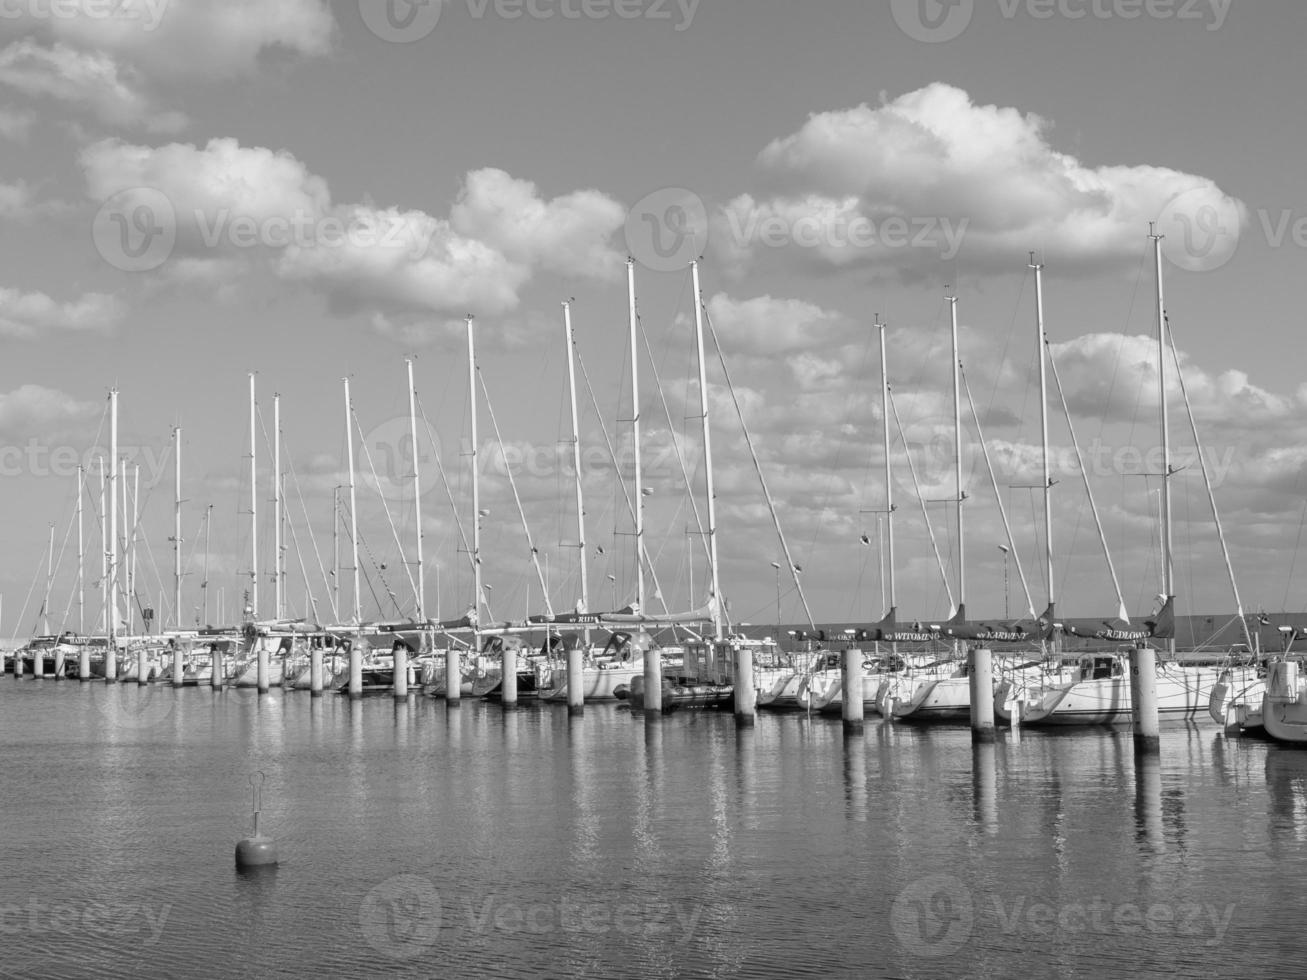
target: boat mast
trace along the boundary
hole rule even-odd
[[[42,607],[42,617],[43,621],[42,630],[42,635],[50,635],[49,610],[51,588],[53,576],[54,548],[55,525],[52,521],[49,525],[47,563],[47,576],[44,597]]]
[[[575,344],[571,313],[571,301],[562,303],[563,309],[566,341],[572,434],[579,558],[580,592],[580,612],[589,613],[589,597],[582,472],[578,406],[575,370]],[[588,644],[588,627],[586,639]]]
[[[406,357],[412,448],[414,506],[416,531],[416,619],[420,622],[426,621],[423,552],[423,536],[421,502],[421,491],[419,469],[419,452],[418,433],[416,421],[416,392],[414,378],[413,357]]]
[[[1048,427],[1046,366],[1046,338],[1044,324],[1042,285],[1042,274],[1043,264],[1037,261],[1033,250],[1030,254],[1029,266],[1034,272],[1037,334],[1036,338],[1038,366],[1041,431],[1042,486],[1044,519],[1045,571],[1050,613],[1055,607],[1055,584],[1053,562],[1051,495],[1052,482],[1050,469]]]
[[[715,639],[721,640],[724,634],[719,579],[716,532],[715,493],[713,474],[704,347],[703,314],[703,303],[700,284],[699,264],[696,260],[691,262],[693,297],[695,308],[696,340],[699,394],[705,463],[707,516],[711,588],[712,615]]]
[[[248,611],[252,620],[258,620],[258,598],[257,491],[256,424],[255,375],[252,371],[249,375],[249,409],[250,465],[251,495],[250,499],[251,513],[251,566],[250,577],[251,585]]]
[[[473,520],[472,529],[472,559],[474,586],[474,649],[479,647],[480,634],[476,627],[480,624],[481,608],[484,603],[488,617],[490,610],[484,596],[480,555],[481,523],[478,449],[478,432],[474,318],[470,313],[466,318],[467,347],[468,353],[469,400],[471,449],[470,455]]]
[[[85,595],[85,561],[83,519],[83,496],[85,488],[85,471],[83,466],[79,464],[77,472],[78,488],[77,509],[78,571],[78,632],[85,635],[85,617],[84,613]]]
[[[339,619],[340,565],[339,542],[339,529],[341,518],[339,492],[342,486],[338,485],[333,488],[333,568],[332,572],[333,606],[333,615]]]
[[[103,455],[99,458],[100,492],[99,508],[101,535],[101,577],[100,581],[102,605],[101,630],[108,636],[110,615],[110,592],[108,550],[108,516],[106,508],[106,474]]]
[[[963,504],[966,498],[962,483],[962,457],[959,367],[960,363],[958,337],[957,298],[956,294],[948,296],[951,318],[952,378],[954,422],[955,460],[955,479],[956,495],[955,504],[957,535],[958,568],[957,572],[958,590],[957,609],[965,614],[965,575],[963,519]]]
[[[1161,241],[1164,236],[1157,232],[1154,224],[1150,223],[1148,236],[1153,240],[1156,281],[1156,311],[1158,346],[1158,378],[1159,390],[1161,451],[1162,455],[1161,514],[1162,561],[1164,602],[1174,595],[1170,486],[1172,471],[1170,459],[1169,432],[1167,396],[1166,345],[1165,338],[1166,328]],[[1168,639],[1168,649],[1171,656],[1175,656],[1175,638]]]
[[[274,541],[274,616],[279,621],[285,617],[285,578],[283,566],[282,524],[283,516],[281,454],[280,394],[274,392],[273,407],[273,439]]]
[[[352,402],[350,396],[349,377],[344,379],[345,416],[347,436],[347,453],[348,483],[350,510],[350,529],[352,564],[353,598],[352,623],[357,626],[361,624],[361,613],[360,596],[357,523],[356,518],[356,491],[354,469],[354,456],[352,430]]]
[[[128,469],[125,457],[120,460],[121,491],[120,496],[121,515],[123,527],[122,579],[125,605],[123,623],[126,633],[130,636],[134,631],[132,600],[133,595],[131,538],[128,533],[130,509],[128,503]]]
[[[640,406],[639,399],[637,322],[638,318],[635,291],[635,260],[628,257],[627,270],[630,343],[631,353],[631,394],[634,455],[634,503],[636,551],[636,607],[643,612],[645,597],[645,568],[643,542],[643,519],[644,513],[641,462]]]
[[[174,439],[175,485],[174,533],[173,539],[174,547],[174,581],[175,625],[179,630],[182,626],[182,571],[181,558],[182,536],[182,483],[181,438],[182,430],[180,426],[175,426],[173,434]]]
[[[206,509],[205,520],[205,548],[203,566],[203,580],[202,584],[203,600],[203,626],[209,625],[209,606],[208,602],[209,574],[209,555],[211,536],[211,520],[213,505],[209,504]]]
[[[109,541],[107,585],[106,628],[109,650],[113,649],[118,626],[117,585],[118,567],[117,511],[118,447],[118,390],[114,387],[110,392],[110,442],[109,449],[110,467],[107,487],[108,537]]]
[[[888,615],[896,609],[894,570],[894,550],[893,515],[895,508],[890,465],[889,392],[887,361],[887,325],[881,322],[878,314],[875,321],[879,336],[881,367],[881,388],[883,435],[883,448],[885,464],[885,487],[886,509],[885,515],[886,537],[886,548],[885,553],[887,564]]]

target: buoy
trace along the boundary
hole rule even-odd
[[[253,825],[253,835],[236,843],[235,860],[238,868],[248,868],[274,866],[278,864],[277,848],[274,839],[261,834],[259,826],[262,787],[267,778],[261,770],[249,777],[252,793]]]

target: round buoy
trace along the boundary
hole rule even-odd
[[[237,868],[252,868],[278,865],[278,854],[275,840],[260,833],[259,822],[261,806],[261,792],[266,776],[260,771],[248,777],[252,789],[253,831],[252,835],[239,841],[235,850],[235,860]],[[259,782],[254,781],[257,775]]]

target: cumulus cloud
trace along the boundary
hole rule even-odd
[[[21,143],[26,141],[35,120],[35,113],[0,106],[0,138],[2,138]]]
[[[0,287],[0,334],[15,337],[25,338],[55,331],[106,333],[112,330],[122,319],[125,314],[123,304],[114,296],[102,293],[88,293],[74,301],[61,303],[42,292],[23,293],[15,289]]]
[[[338,312],[372,311],[382,333],[435,336],[445,331],[413,322],[414,315],[501,317],[517,308],[521,288],[540,270],[595,276],[616,272],[622,261],[609,242],[622,220],[621,206],[592,190],[545,200],[533,185],[496,170],[471,171],[449,217],[367,203],[333,203],[327,182],[290,154],[261,147],[244,147],[233,139],[212,139],[205,147],[177,143],[155,148],[106,139],[87,148],[81,156],[90,198],[114,202],[126,214],[146,206],[175,233],[174,255],[181,259],[208,261],[241,257],[264,264],[275,276],[319,289]]]
[[[1137,256],[1148,220],[1174,218],[1167,210],[1181,196],[1186,214],[1210,207],[1236,225],[1246,221],[1246,209],[1208,179],[1165,168],[1148,166],[1089,166],[1050,145],[1047,121],[1014,108],[975,104],[964,90],[937,82],[880,104],[815,114],[795,133],[770,143],[756,158],[759,192],[740,194],[715,215],[711,244],[721,259],[738,272],[771,259],[828,269],[874,265],[906,271],[961,256],[971,269],[1010,268],[1034,248],[1057,260],[1061,267],[1086,270],[1112,269]]]
[[[852,328],[843,315],[802,300],[778,298],[764,295],[745,300],[736,300],[723,293],[718,293],[708,301],[708,311],[720,341],[732,355],[758,356],[763,357],[827,349],[850,336]]]
[[[0,433],[10,435],[44,429],[51,425],[81,420],[92,416],[99,410],[99,406],[93,403],[78,401],[63,391],[29,383],[9,392],[0,392]]]

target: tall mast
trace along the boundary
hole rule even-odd
[[[958,591],[958,610],[965,610],[965,539],[963,523],[963,506],[965,494],[962,482],[962,458],[959,368],[960,362],[958,336],[957,295],[949,295],[951,318],[952,378],[954,416],[956,515],[958,567],[957,571]]]
[[[118,562],[118,511],[116,494],[118,473],[118,389],[110,390],[110,441],[109,452],[110,466],[107,489],[108,535],[109,542],[108,559],[107,592],[108,602],[106,608],[107,633],[109,648],[113,649],[118,627],[118,596],[117,592]]]
[[[703,326],[703,309],[698,260],[691,262],[693,296],[695,307],[696,339],[699,397],[705,462],[708,534],[714,632],[715,639],[723,639],[722,600],[720,596],[716,533],[715,496],[712,461]]]
[[[881,389],[886,510],[885,516],[887,573],[886,578],[888,598],[887,614],[896,608],[894,569],[894,546],[893,523],[894,504],[890,462],[889,394],[890,390],[888,379],[886,334],[888,326],[881,322],[878,314],[875,323],[879,336],[881,367]]]
[[[1046,371],[1046,340],[1044,324],[1042,289],[1042,263],[1036,261],[1035,254],[1031,251],[1029,267],[1034,270],[1036,311],[1037,345],[1041,431],[1042,486],[1044,519],[1045,573],[1050,611],[1054,608],[1056,595],[1053,562],[1051,492],[1053,482],[1051,478],[1049,452]]]
[[[1167,599],[1174,595],[1170,486],[1172,470],[1170,458],[1167,394],[1166,321],[1161,243],[1163,235],[1157,233],[1154,225],[1150,223],[1149,237],[1153,240],[1156,277],[1156,312],[1158,343],[1158,372],[1162,466],[1161,502],[1163,591]],[[1175,654],[1175,641],[1173,637],[1168,641],[1170,654]]]
[[[281,454],[280,393],[274,393],[273,405],[274,451],[273,455],[274,523],[274,616],[279,621],[285,617],[285,578],[283,568],[282,522],[283,516]]]
[[[473,568],[475,623],[480,624],[481,610],[484,600],[480,552],[481,526],[478,447],[478,425],[475,348],[473,318],[470,314],[466,318],[466,326],[468,357],[469,403],[471,450],[470,455],[473,520],[472,527],[472,562]],[[474,636],[479,643],[479,633],[474,630]],[[490,611],[486,603],[487,616]]]
[[[45,636],[50,634],[49,612],[50,600],[50,594],[53,576],[55,525],[52,521],[49,525],[47,562],[47,576],[44,597],[42,607],[42,615],[43,619],[42,632]]]
[[[251,504],[251,565],[250,578],[251,584],[249,606],[251,618],[257,620],[259,611],[258,595],[257,490],[256,419],[255,382],[255,375],[252,371],[249,375],[249,413]]]
[[[203,597],[203,626],[209,625],[209,554],[211,538],[211,520],[213,505],[209,504],[206,509],[205,520],[205,548],[202,573],[203,577],[202,587]]]
[[[575,345],[570,302],[563,302],[563,308],[566,340],[573,450],[573,458],[578,536],[581,612],[589,612],[589,598],[582,473],[578,407],[575,368]]]
[[[127,634],[131,635],[134,631],[132,601],[133,590],[131,556],[131,540],[128,532],[129,524],[128,485],[126,457],[119,460],[121,485],[119,504],[121,511],[123,537],[122,541],[123,549],[121,559],[121,579],[123,586],[123,598],[125,606],[122,623]]]
[[[636,597],[637,607],[643,612],[645,599],[645,570],[643,540],[643,491],[641,461],[640,404],[639,397],[637,315],[635,288],[635,263],[633,258],[628,258],[627,268],[629,320],[631,359],[631,385],[634,456],[634,502],[636,567],[637,579]]]
[[[420,622],[426,621],[425,602],[423,548],[423,534],[421,504],[421,490],[419,470],[419,448],[416,418],[416,391],[414,381],[413,358],[406,358],[409,394],[410,423],[412,447],[414,508],[416,532],[416,619]]]
[[[332,568],[333,594],[333,607],[334,615],[339,617],[340,566],[339,543],[339,528],[341,519],[339,493],[341,487],[338,485],[333,488],[333,564]]]
[[[108,636],[110,617],[110,598],[112,594],[110,590],[109,571],[108,528],[108,514],[106,508],[106,484],[107,480],[103,457],[99,457],[100,493],[99,508],[101,536],[101,589],[102,609],[101,630]]]
[[[182,536],[182,494],[181,427],[174,427],[175,486],[174,535],[174,587],[175,625],[179,630],[182,626],[182,571],[181,558]]]
[[[78,583],[77,587],[78,603],[78,632],[85,635],[85,560],[83,518],[83,496],[85,489],[85,473],[83,465],[79,465],[77,470],[78,488],[77,512],[78,570]]]
[[[356,492],[354,468],[354,456],[352,431],[352,405],[349,379],[347,376],[344,380],[345,415],[347,438],[347,459],[350,514],[350,529],[353,591],[352,621],[355,626],[361,624],[360,582],[359,573],[357,523],[356,516]]]
[[[138,538],[140,526],[140,506],[139,484],[140,468],[139,463],[133,463],[132,495],[132,529],[130,541],[130,589],[128,598],[129,622],[133,619],[136,613],[137,599],[136,594],[138,562]],[[149,629],[148,624],[143,623],[144,632],[148,633]]]

